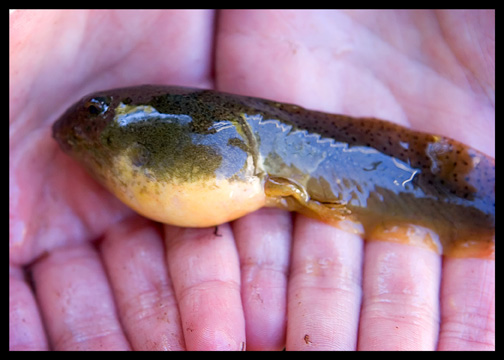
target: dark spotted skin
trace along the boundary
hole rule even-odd
[[[276,196],[274,204],[291,210],[295,210],[331,223],[333,214],[336,220],[349,216],[363,223],[367,233],[379,223],[420,225],[438,232],[445,250],[457,243],[487,243],[493,246],[495,226],[495,164],[493,159],[457,141],[444,137],[414,131],[389,122],[372,118],[356,118],[307,110],[298,106],[250,97],[189,88],[147,85],[95,93],[86,97],[69,109],[53,127],[54,136],[63,149],[78,159],[100,180],[100,169],[109,166],[112,158],[128,149],[135,165],[149,169],[156,181],[188,182],[222,175],[227,160],[221,155],[232,150],[239,155],[229,158],[241,161],[240,153],[252,155],[257,176],[263,177],[266,185],[283,183],[285,188],[298,188],[307,194],[311,207],[294,195]],[[119,126],[115,120],[123,118],[116,113],[124,105],[129,109],[137,109],[143,121],[136,120],[127,126]],[[203,139],[215,136],[221,127],[232,127],[235,134],[222,143],[210,143]],[[234,170],[226,176],[240,181],[239,171]],[[181,117],[179,121],[162,119],[160,114]],[[400,171],[397,176],[387,169]]]
[[[244,98],[243,103],[249,106],[249,113],[259,110],[264,114],[265,118],[277,118],[282,121],[292,123],[298,128],[346,143],[352,146],[367,146],[408,163],[413,167],[421,169],[421,179],[418,185],[426,188],[431,186],[434,193],[440,193],[449,192],[457,196],[467,199],[473,199],[475,195],[484,192],[489,196],[493,196],[495,184],[495,169],[494,160],[454,140],[439,136],[414,131],[393,123],[373,118],[358,118],[307,110],[297,106],[253,98]],[[475,156],[479,157],[478,171],[473,171],[472,160]],[[437,144],[442,148],[439,153],[428,150]],[[432,173],[433,163],[438,169],[436,173]],[[408,144],[408,149],[404,148],[401,143]]]

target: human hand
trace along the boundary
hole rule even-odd
[[[174,84],[217,89],[289,102],[318,110],[387,119],[421,130],[453,137],[494,157],[494,12],[278,12],[224,11],[216,19],[210,11],[96,11],[17,12],[11,15],[10,56],[10,349],[242,349],[308,349],[494,349],[495,280],[493,260],[443,258],[429,250],[389,242],[367,241],[322,223],[275,209],[264,209],[214,229],[186,229],[155,224],[133,213],[91,179],[74,161],[62,153],[51,137],[51,123],[74,101],[92,91],[145,83]],[[34,293],[25,276],[28,272],[33,281]]]

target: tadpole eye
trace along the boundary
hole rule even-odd
[[[99,114],[101,112],[101,108],[100,107],[93,104],[91,104],[88,106],[88,110],[90,114],[95,115]]]
[[[109,102],[107,98],[103,97],[96,97],[91,99],[86,102],[85,106],[87,110],[90,115],[95,116],[104,113],[108,108],[108,106]]]

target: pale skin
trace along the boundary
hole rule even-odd
[[[210,88],[299,104],[312,109],[358,116],[373,116],[459,140],[491,156],[495,157],[495,41],[495,14],[491,11],[431,12],[427,11],[381,12],[223,11],[216,17],[213,11],[17,11],[10,16],[10,168],[10,349],[113,349],[117,350],[204,349],[370,350],[374,349],[487,350],[495,349],[495,260],[444,258],[433,251],[391,242],[370,241],[316,221],[274,209],[263,209],[230,223],[214,228],[195,229],[161,225],[136,215],[90,178],[76,162],[61,152],[51,137],[50,126],[65,109],[83,95],[97,90],[146,83],[174,84]]]

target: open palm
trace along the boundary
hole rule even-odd
[[[71,104],[87,93],[109,88],[150,83],[204,87],[299,104],[310,109],[387,119],[419,130],[450,136],[494,157],[494,132],[495,17],[493,12],[355,11],[221,11],[218,16],[212,11],[17,11],[10,16],[10,349],[18,349],[332,349],[493,349],[495,345],[494,260],[444,258],[426,249],[389,242],[369,242],[316,221],[274,209],[263,209],[216,229],[189,229],[157,224],[137,216],[96,183],[72,160],[61,152],[51,137],[51,124]]]

